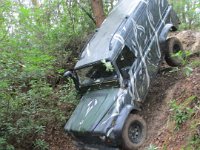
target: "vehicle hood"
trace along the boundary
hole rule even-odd
[[[65,130],[68,132],[89,132],[93,131],[98,124],[106,114],[111,106],[113,105],[116,99],[117,94],[119,90],[119,88],[112,88],[110,89],[105,89],[94,91],[90,91],[86,93],[83,97],[65,126]]]

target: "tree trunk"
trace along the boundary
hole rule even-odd
[[[105,18],[104,9],[103,8],[103,4],[102,0],[91,0],[92,8],[93,14],[95,19],[96,25],[97,27],[101,27],[100,26],[104,20]]]
[[[40,6],[39,2],[36,0],[31,0],[32,4],[36,7],[39,8]]]

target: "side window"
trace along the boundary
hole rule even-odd
[[[125,46],[121,53],[120,55],[119,53],[118,59],[117,57],[116,63],[121,73],[124,78],[128,78],[128,72],[130,68],[134,62],[136,58],[133,52],[126,46]]]

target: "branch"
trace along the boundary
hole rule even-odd
[[[75,32],[74,19],[71,12],[70,8],[71,6],[70,7],[71,3],[71,2],[70,0],[68,4],[68,1],[66,1],[67,10],[70,17],[70,19],[72,23],[72,27],[74,34]]]
[[[7,30],[7,31],[0,40],[1,43],[6,37],[9,31],[10,27],[10,25]]]
[[[96,21],[95,20],[89,12],[87,12],[87,11],[78,1],[77,3],[81,9],[81,11],[82,9],[84,13],[85,12],[88,17],[92,20],[95,25],[96,23]]]
[[[4,35],[0,40],[1,43],[7,35],[7,33],[4,34]]]

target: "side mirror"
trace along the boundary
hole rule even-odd
[[[64,73],[64,77],[68,78],[69,77],[73,77],[73,75],[72,71],[68,71]]]
[[[69,71],[65,72],[63,76],[67,78],[69,77],[72,78],[73,81],[75,85],[76,90],[79,90],[79,83],[76,73],[75,73],[72,71]]]

